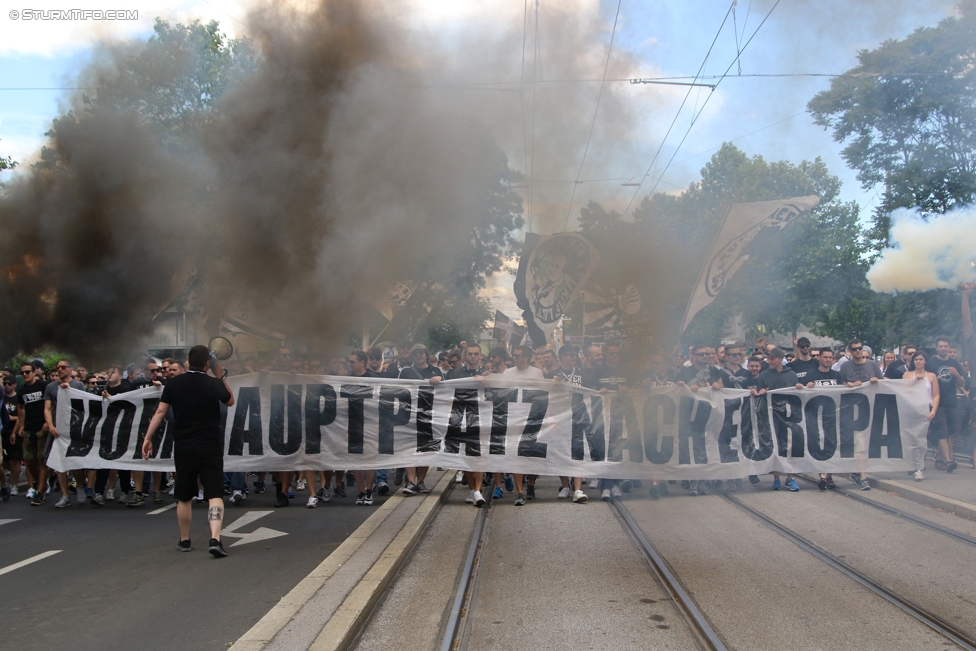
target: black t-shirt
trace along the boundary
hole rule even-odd
[[[134,387],[125,379],[123,379],[118,386],[114,387],[106,385],[105,390],[111,397],[116,395],[134,390]]]
[[[399,357],[390,362],[386,370],[381,376],[384,377],[395,379],[399,378],[401,371],[411,365],[413,363],[408,359],[401,367],[401,360]]]
[[[163,391],[160,401],[169,404],[174,416],[175,423],[173,437],[177,451],[214,447],[218,449],[222,446],[222,438],[220,430],[220,403],[225,403],[231,399],[231,395],[221,380],[209,376],[201,372],[189,371],[170,380]]]
[[[777,372],[771,368],[760,373],[756,386],[757,390],[772,390],[786,388],[795,387],[798,382],[796,373],[790,368],[784,367],[783,372]]]
[[[421,369],[413,365],[403,368],[399,374],[399,379],[428,380],[433,377],[438,377],[443,378],[443,374],[438,367],[428,364],[425,368]]]
[[[593,368],[581,367],[578,372],[581,377],[581,386],[588,389],[597,390],[600,388],[599,383],[599,368]]]
[[[825,372],[821,371],[818,365],[817,369],[808,372],[806,376],[802,380],[803,385],[813,382],[815,386],[834,386],[843,384],[842,379],[839,372],[829,369]]]
[[[890,379],[903,379],[905,373],[907,369],[906,365],[903,361],[899,360],[886,367],[884,374],[885,378]]]
[[[45,426],[44,409],[44,391],[48,383],[38,380],[32,385],[25,384],[17,389],[17,400],[18,404],[23,406],[25,411],[23,429],[27,431],[39,431]]]
[[[567,371],[558,366],[553,372],[544,374],[545,379],[554,380],[571,384],[578,386],[583,386],[583,377],[580,372],[580,370],[575,368]]]
[[[359,376],[351,375],[346,377],[355,378],[377,378],[381,377],[379,374],[373,371],[366,367],[364,374]]]
[[[7,396],[5,392],[2,397],[2,407],[0,407],[2,411],[2,423],[4,431],[8,431],[13,428],[14,421],[17,417],[17,409],[18,397],[16,394],[13,396]]]
[[[745,374],[741,376],[741,388],[744,389],[756,388],[758,383],[758,376],[754,377],[751,372],[745,369]]]
[[[631,380],[626,368],[622,365],[612,368],[605,365],[601,365],[596,368],[597,389],[619,390],[623,387],[627,386],[631,384]]]
[[[678,375],[677,380],[683,382],[688,385],[694,384],[700,387],[707,387],[716,382],[722,381],[722,375],[718,368],[710,365],[705,368],[700,370],[693,366],[683,367]]]
[[[670,370],[663,377],[659,377],[652,371],[648,371],[644,378],[649,382],[644,386],[654,387],[675,386],[673,375]]]
[[[955,368],[961,377],[963,374],[963,369],[961,365],[958,361],[953,359],[941,360],[937,356],[933,356],[927,361],[926,370],[935,374],[939,381],[939,392],[942,397],[955,395],[957,392],[957,383],[956,379],[950,372],[949,368]]]
[[[795,359],[787,366],[796,373],[797,377],[801,383],[805,384],[810,381],[806,379],[808,373],[814,371],[819,368],[819,361],[813,358],[807,360]]]
[[[723,388],[738,389],[742,389],[746,380],[751,375],[746,368],[740,367],[737,371],[733,372],[728,367],[718,367],[719,373],[723,383]]]
[[[480,367],[474,370],[470,370],[466,364],[449,372],[446,378],[448,380],[460,379],[474,377],[482,375],[484,371]]]

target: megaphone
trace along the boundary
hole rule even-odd
[[[223,337],[218,336],[211,339],[208,345],[210,351],[211,361],[212,368],[220,361],[229,359],[233,354],[233,345],[229,340]]]

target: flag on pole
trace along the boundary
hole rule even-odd
[[[764,228],[783,228],[799,214],[813,208],[820,200],[819,196],[811,195],[774,201],[733,204],[728,211],[722,228],[715,241],[700,275],[685,313],[681,329],[685,330],[697,313],[712,302],[724,288],[727,282],[750,256],[751,252],[749,246]]]

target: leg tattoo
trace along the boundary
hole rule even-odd
[[[221,506],[211,506],[208,511],[208,521],[222,521],[222,517],[223,509]]]

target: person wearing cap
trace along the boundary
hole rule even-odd
[[[401,371],[412,364],[412,357],[413,345],[408,341],[404,341],[399,345],[397,358],[390,362],[383,376],[393,379],[398,378]]]
[[[820,365],[819,361],[812,356],[811,345],[809,338],[805,337],[800,337],[795,341],[796,355],[788,366],[795,372],[800,383],[807,384],[806,376],[810,373],[818,369]]]
[[[761,372],[757,380],[757,385],[749,390],[753,396],[760,397],[765,401],[765,394],[771,390],[787,388],[801,387],[796,374],[792,369],[784,366],[785,353],[780,347],[774,347],[767,351],[767,361],[769,368]],[[788,473],[785,484],[790,491],[795,492],[800,490],[794,478],[792,473]],[[774,471],[773,490],[781,490],[780,472]],[[761,403],[757,408],[757,412],[765,410],[765,405]],[[785,406],[778,408],[785,411]],[[785,420],[785,412],[781,415]]]
[[[441,369],[428,363],[429,352],[426,346],[418,343],[410,347],[411,365],[400,369],[399,379],[424,380],[434,384],[444,378]],[[429,493],[429,490],[423,482],[430,467],[409,467],[405,469],[406,483],[402,494],[411,495],[419,493]]]

